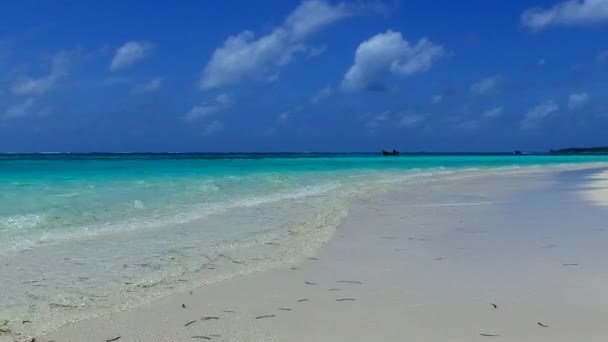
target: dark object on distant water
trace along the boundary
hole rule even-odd
[[[551,150],[550,153],[553,154],[608,154],[608,147],[592,147],[588,148],[566,148],[555,150]]]
[[[523,155],[524,153],[522,151],[516,150],[512,153],[515,155]]]
[[[382,154],[384,156],[398,156],[399,154],[399,152],[395,150],[394,149],[391,153],[391,151],[384,151],[383,149]]]

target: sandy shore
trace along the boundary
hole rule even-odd
[[[608,331],[605,320],[608,315],[608,262],[606,209],[593,205],[602,195],[589,193],[594,190],[607,192],[599,185],[590,186],[586,179],[599,171],[595,169],[567,172],[525,173],[473,177],[398,188],[385,195],[355,204],[331,241],[302,264],[230,280],[177,295],[125,312],[73,323],[37,341],[273,341],[488,341],[607,341]],[[593,202],[584,200],[597,196]]]
[[[593,174],[588,177],[589,181],[586,183],[586,187],[582,191],[582,193],[586,200],[587,200],[598,206],[608,206],[608,171],[601,171]]]

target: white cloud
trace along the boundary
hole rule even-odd
[[[286,110],[286,111],[280,113],[278,117],[278,121],[282,122],[288,120],[291,114],[291,112],[290,110]]]
[[[304,106],[298,106],[284,111],[280,113],[277,119],[278,122],[284,122],[286,121],[295,114],[296,114],[304,110]]]
[[[162,79],[158,78],[157,78],[138,84],[133,87],[133,93],[141,94],[142,93],[147,93],[156,91],[160,89],[162,85]]]
[[[377,114],[367,113],[359,117],[359,120],[364,121],[364,127],[367,128],[369,134],[374,135],[378,129],[386,126],[404,128],[414,127],[415,126],[426,120],[426,116],[414,113],[410,111],[392,111],[388,110]]]
[[[117,49],[111,63],[110,67],[110,71],[114,72],[131,66],[137,62],[148,56],[152,48],[150,44],[141,42],[133,41],[129,41]]]
[[[538,126],[540,122],[550,115],[559,110],[559,106],[553,101],[547,101],[536,106],[527,112],[521,122],[521,129],[532,129]]]
[[[218,113],[222,110],[232,105],[233,101],[232,97],[228,94],[219,94],[214,100],[209,103],[193,106],[187,113],[183,115],[183,119],[190,122],[199,120]]]
[[[283,111],[278,115],[276,120],[271,126],[264,130],[263,135],[268,136],[274,135],[280,127],[283,124],[289,120],[295,115],[300,112],[301,112],[305,109],[305,105],[300,105]]]
[[[222,46],[216,49],[204,70],[200,83],[202,90],[235,84],[245,80],[270,81],[278,77],[278,69],[290,63],[295,53],[308,51],[311,55],[319,51],[308,49],[304,43],[307,38],[331,24],[354,13],[352,8],[344,3],[333,5],[324,0],[309,0],[302,3],[278,26],[269,34],[256,38],[252,31],[244,31],[236,35],[228,37]]]
[[[371,113],[367,115],[363,116],[365,117],[372,116],[365,122],[365,126],[368,130],[369,135],[370,134],[374,134],[379,127],[383,125],[383,123],[389,120],[391,116],[392,113],[389,111],[385,111],[378,114],[372,115]]]
[[[49,74],[46,76],[38,78],[33,78],[29,76],[24,76],[18,79],[12,88],[13,94],[23,96],[37,96],[42,95],[55,87],[60,79],[66,76],[69,66],[69,59],[67,53],[61,52],[53,57],[51,60],[51,68]]]
[[[214,120],[206,126],[202,134],[205,136],[208,136],[216,133],[224,129],[224,125],[221,121]]]
[[[233,103],[234,99],[233,98],[230,94],[222,93],[217,96],[216,99],[215,99],[218,104],[224,106],[229,106]]]
[[[53,110],[51,106],[45,106],[37,112],[37,115],[40,117],[45,117],[50,116],[53,112]]]
[[[193,121],[201,119],[216,113],[220,110],[219,106],[215,105],[202,105],[200,106],[194,106],[185,114],[183,118],[187,121]]]
[[[403,38],[400,32],[389,31],[380,33],[361,43],[355,52],[355,62],[346,73],[342,82],[342,89],[347,91],[366,90],[378,90],[384,88],[379,83],[379,78],[388,73],[403,76],[407,76],[429,70],[435,60],[444,54],[443,47],[432,42],[425,38],[420,39],[416,44],[412,45]]]
[[[328,97],[332,95],[334,92],[333,88],[330,86],[326,86],[317,92],[310,100],[311,104],[316,104]]]
[[[404,114],[399,121],[398,126],[401,127],[412,127],[418,124],[424,120],[425,118],[424,116],[415,114]]]
[[[12,106],[6,109],[2,118],[9,119],[19,118],[27,116],[35,103],[35,98],[28,98],[23,102]]]
[[[321,46],[319,47],[311,47],[308,49],[309,55],[309,57],[315,57],[319,56],[324,53],[327,49],[327,47],[325,46]]]
[[[530,8],[523,13],[521,19],[523,25],[528,27],[533,30],[539,30],[551,26],[568,26],[594,24],[604,22],[608,22],[608,0],[567,0],[559,3],[550,8]]]
[[[467,120],[460,122],[458,122],[455,126],[458,130],[467,131],[471,131],[479,129],[481,127],[481,123],[480,121],[475,119],[470,119],[472,120]]]
[[[496,118],[501,116],[503,111],[503,107],[494,107],[496,108],[489,109],[483,112],[483,117],[490,118]]]
[[[574,94],[570,94],[568,98],[568,107],[571,109],[579,109],[585,106],[587,103],[589,99],[589,95],[586,93],[576,93]]]
[[[482,96],[486,95],[492,92],[496,88],[500,81],[500,76],[493,76],[481,80],[471,85],[470,90],[473,95]]]
[[[441,103],[443,100],[443,96],[441,95],[434,95],[432,98],[432,103],[435,104]]]

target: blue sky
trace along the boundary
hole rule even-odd
[[[23,0],[3,3],[0,31],[0,151],[373,151],[396,148],[405,151],[477,151],[542,150],[565,146],[608,145],[608,0],[466,1],[439,0],[277,1],[150,1],[95,2]]]

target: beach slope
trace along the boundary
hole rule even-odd
[[[548,171],[491,173],[398,187],[388,193],[355,204],[331,241],[305,262],[278,270],[241,277],[166,298],[129,311],[70,324],[38,341],[342,341],[503,341],[607,341],[608,331],[605,322],[608,312],[608,262],[606,210],[584,199],[593,198],[587,179],[599,171],[594,169],[566,172]]]

